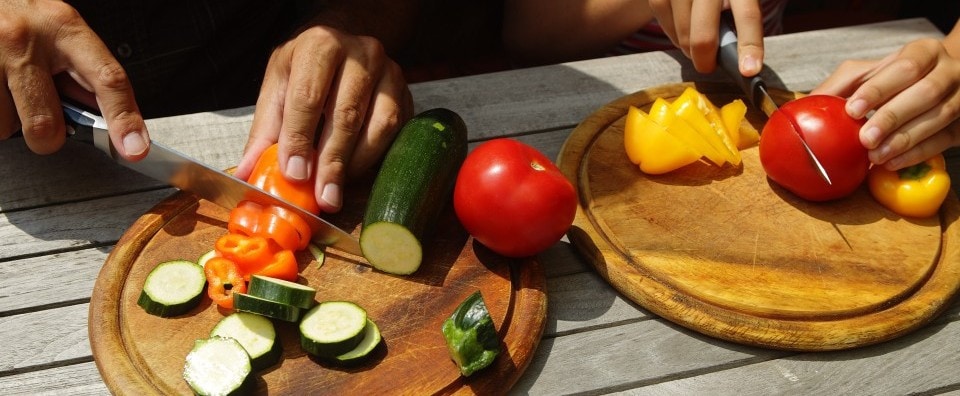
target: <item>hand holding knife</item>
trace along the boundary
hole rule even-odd
[[[325,246],[330,246],[355,255],[362,256],[359,244],[356,238],[315,215],[306,211],[301,208],[217,169],[212,168],[154,141],[146,157],[136,162],[126,161],[119,156],[110,141],[105,120],[101,117],[71,104],[62,103],[69,136],[93,145],[124,166],[212,202],[227,209],[232,209],[242,200],[252,200],[259,203],[280,206],[297,214],[309,224],[313,233],[312,241]]]
[[[718,51],[718,64],[738,85],[746,95],[750,103],[764,112],[768,117],[780,109],[769,95],[766,89],[766,85],[759,73],[752,77],[744,77],[740,72],[739,67],[738,46],[737,37],[729,22],[729,13],[724,13],[720,21],[720,39]],[[798,125],[794,124],[792,130],[799,140],[808,156],[820,175],[828,185],[833,185],[823,165],[806,142],[798,129]]]

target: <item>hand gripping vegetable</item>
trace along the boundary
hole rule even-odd
[[[911,217],[927,217],[936,214],[950,190],[950,178],[945,169],[945,160],[941,153],[923,162],[897,171],[892,171],[880,166],[873,166],[868,174],[868,183],[870,192],[877,201],[889,209],[898,214]]]

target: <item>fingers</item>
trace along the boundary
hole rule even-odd
[[[735,22],[738,38],[738,48],[740,72],[744,77],[751,77],[756,75],[761,71],[764,57],[764,46],[763,42],[764,34],[763,16],[758,2],[754,0],[730,0],[730,6]]]
[[[960,121],[955,121],[947,127],[927,139],[921,141],[911,148],[885,162],[876,164],[881,165],[890,170],[896,170],[920,163],[949,148],[960,145]]]
[[[673,45],[682,50],[686,56],[685,46],[682,45],[678,39],[677,30],[674,20],[674,7],[671,0],[650,0],[649,5],[653,14],[656,18],[665,35],[669,38]],[[689,10],[689,7],[681,7],[681,9]]]
[[[30,150],[39,154],[50,154],[60,149],[66,138],[63,116],[52,78],[43,68],[35,67],[25,67],[12,70],[8,75],[12,98],[19,116],[25,142]]]
[[[379,44],[371,41],[359,46],[344,61],[340,75],[332,88],[333,95],[329,98],[326,108],[327,119],[323,126],[319,146],[316,182],[317,200],[322,210],[330,212],[338,211],[342,205],[342,187],[345,181],[347,168],[350,163],[367,115],[373,89],[378,82],[373,76],[380,76],[385,54]]]
[[[282,123],[284,99],[287,83],[285,72],[281,73],[277,69],[288,69],[279,65],[279,57],[274,55],[269,62],[256,104],[250,132],[244,148],[242,157],[233,175],[243,180],[247,180],[255,166],[256,162],[260,156],[269,146],[278,141]]]
[[[93,31],[83,25],[57,44],[66,61],[72,68],[71,74],[79,84],[94,93],[99,109],[107,124],[112,143],[123,158],[134,161],[143,158],[149,149],[149,137],[145,123],[137,105],[132,86],[123,68]]]
[[[906,88],[921,80],[925,76],[937,65],[939,59],[936,55],[936,48],[939,44],[934,40],[924,40],[909,44],[902,49],[896,57],[884,63],[881,63],[874,73],[853,93],[849,99],[848,113],[855,118],[863,118],[868,110],[876,108]]]
[[[866,76],[876,67],[877,61],[871,60],[849,60],[841,63],[839,67],[829,76],[810,92],[816,94],[831,95],[843,97],[848,97],[867,79]]]
[[[722,10],[722,0],[700,0],[690,11],[688,26],[689,31],[688,44],[688,56],[690,56],[697,71],[703,73],[712,73],[716,67],[716,60],[718,47],[720,14]]]
[[[359,177],[378,162],[395,136],[402,124],[412,116],[413,103],[411,94],[406,84],[400,67],[394,63],[390,63],[383,77],[379,82],[373,96],[364,127],[362,129],[353,152],[351,160],[347,169],[347,176],[351,178]]]

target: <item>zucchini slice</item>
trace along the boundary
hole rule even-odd
[[[183,374],[183,378],[197,395],[229,395],[244,394],[251,386],[251,362],[247,353],[239,342],[232,338],[213,336],[206,339],[197,340],[193,348],[186,357]]]
[[[305,314],[299,326],[301,345],[306,352],[319,357],[335,357],[351,351],[359,345],[365,336],[365,329],[367,322],[367,315],[365,310],[352,302],[342,301],[327,301],[319,304]]]
[[[490,365],[495,360],[501,349],[499,338],[492,319],[486,307],[479,289],[465,299],[442,325],[442,333],[446,341],[451,357],[459,368],[463,376],[468,376]]]
[[[279,362],[282,352],[281,344],[277,339],[276,331],[272,322],[264,316],[246,312],[235,312],[220,320],[209,335],[232,338],[238,341],[250,357],[252,369],[256,371],[269,367]]]
[[[198,305],[204,293],[204,287],[207,281],[202,268],[193,262],[182,260],[164,262],[157,265],[146,277],[143,288],[137,302],[147,313],[162,317],[176,316],[187,312]]]
[[[233,293],[235,311],[248,312],[288,322],[297,322],[301,316],[301,308],[275,301],[265,299],[245,293]]]
[[[265,299],[306,309],[311,308],[315,303],[316,289],[310,287],[305,285],[280,279],[257,275],[253,275],[248,286],[247,294]]]
[[[338,364],[346,366],[351,366],[364,362],[368,356],[382,341],[382,337],[378,327],[375,322],[368,318],[364,330],[364,334],[363,338],[357,346],[352,350],[343,354],[336,356],[335,360]]]
[[[201,268],[205,268],[206,263],[212,258],[216,256],[217,253],[216,250],[210,250],[199,257],[197,263]]]
[[[438,219],[441,212],[450,200],[457,175],[467,153],[467,129],[461,117],[453,111],[442,108],[435,108],[418,114],[405,124],[385,155],[371,190],[364,217],[360,238],[361,249],[365,258],[376,268],[387,273],[406,275],[415,272],[420,266],[423,255],[421,241],[425,230],[432,229]]]

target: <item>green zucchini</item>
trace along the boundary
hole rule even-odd
[[[177,260],[160,263],[147,275],[143,288],[137,302],[147,313],[162,317],[176,316],[187,312],[198,305],[204,293],[206,278],[202,267],[190,261]]]
[[[259,275],[252,275],[248,285],[247,294],[269,300],[306,309],[311,308],[315,303],[316,290],[308,286],[293,282]]]
[[[305,314],[299,326],[302,348],[312,355],[327,358],[332,358],[354,350],[364,338],[367,321],[367,315],[365,310],[352,302],[342,301],[326,301],[317,305]]]
[[[356,347],[352,350],[343,354],[336,356],[335,360],[338,364],[346,366],[351,366],[364,362],[369,355],[382,341],[382,337],[378,327],[375,322],[368,318],[364,331],[364,337]]]
[[[302,309],[295,306],[265,299],[245,293],[233,293],[234,307],[235,311],[248,312],[288,322],[296,322],[300,319]]]
[[[463,376],[468,376],[490,365],[500,352],[500,341],[493,322],[484,302],[480,291],[476,291],[462,302],[451,315],[442,325],[442,332],[452,358],[459,368]]]
[[[281,344],[278,340],[275,328],[272,322],[264,316],[246,312],[235,312],[220,320],[209,335],[232,338],[238,341],[250,357],[252,369],[256,371],[272,366],[278,362],[282,354]]]
[[[465,124],[458,114],[448,109],[438,108],[422,112],[406,123],[387,152],[371,190],[364,217],[360,238],[360,244],[364,256],[376,269],[393,274],[411,274],[419,268],[423,256],[421,240],[425,231],[435,224],[442,210],[450,200],[456,177],[467,153],[467,132]]]
[[[251,374],[252,368],[250,358],[240,343],[232,338],[213,336],[206,339],[197,340],[193,348],[186,357],[183,374],[183,378],[197,395],[233,395],[246,394],[251,388],[253,383]]]

